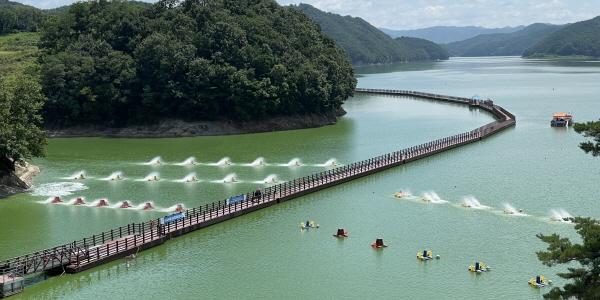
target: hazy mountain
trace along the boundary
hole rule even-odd
[[[572,24],[567,25],[560,29],[545,37],[535,45],[524,52],[524,56],[528,57],[539,56],[571,56],[576,55],[581,56],[600,57],[600,16],[593,19]]]
[[[447,26],[436,26],[426,28],[411,30],[399,30],[379,28],[385,33],[394,38],[404,36],[426,39],[437,43],[444,44],[468,39],[482,34],[505,33],[515,32],[524,28],[525,26],[497,28],[488,28],[472,26],[461,27]]]
[[[292,7],[302,11],[314,21],[319,24],[324,33],[334,40],[340,47],[344,49],[350,58],[353,64],[365,64],[388,63],[407,61],[427,60],[448,59],[448,54],[441,46],[429,41],[418,39],[399,39],[395,40],[361,18],[357,18],[349,16],[343,16],[331,13],[323,12],[310,5],[304,4]]]
[[[484,34],[462,41],[455,42],[447,44],[446,47],[452,56],[519,56],[523,54],[525,50],[531,47],[543,39],[561,28],[561,25],[542,24],[538,23],[527,26],[521,30],[509,33]]]

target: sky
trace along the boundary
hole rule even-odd
[[[384,27],[394,29],[413,29],[434,26],[463,26],[470,25],[486,27],[498,27],[528,25],[532,23],[545,23],[562,24],[575,22],[593,18],[600,15],[600,0],[277,0],[281,5],[297,4],[301,2],[310,4],[322,10],[339,14],[360,17],[377,27]],[[69,4],[74,0],[15,0],[20,2],[42,8],[52,8]],[[145,0],[152,3],[154,0]]]

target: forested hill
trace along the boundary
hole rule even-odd
[[[482,56],[521,56],[526,50],[554,32],[560,29],[561,25],[541,24],[539,23],[530,25],[521,30],[510,33],[487,34],[477,36],[473,38],[462,41],[447,44],[446,47],[452,56],[463,56],[467,57]]]
[[[0,35],[17,32],[26,32],[37,31],[44,19],[44,13],[39,9],[19,3],[6,0],[0,0]]]
[[[289,7],[282,7],[273,0],[207,0],[167,1],[148,6],[119,1],[93,1],[73,4],[65,15],[52,19],[44,26],[40,44],[42,48],[41,67],[43,90],[48,99],[44,113],[47,122],[67,126],[87,124],[114,126],[151,122],[161,119],[206,120],[224,119],[237,121],[258,120],[271,117],[301,114],[327,113],[338,110],[345,99],[352,95],[356,82],[352,68],[343,51],[331,40],[321,33],[318,26],[302,13]]]
[[[524,56],[529,57],[552,56],[577,56],[600,57],[600,16],[593,19],[568,25],[561,29],[546,37],[529,49],[525,51]]]
[[[447,59],[448,55],[444,49],[432,42],[424,40],[408,39],[393,39],[361,18],[356,18],[349,16],[342,16],[335,14],[323,12],[312,6],[307,4],[301,4],[293,7],[303,12],[320,25],[322,30],[347,52],[353,64],[369,64],[388,63],[408,61],[426,60]]]
[[[432,41],[436,43],[444,44],[464,40],[483,34],[508,33],[517,31],[523,29],[525,26],[496,28],[487,28],[475,26],[466,26],[462,27],[452,26],[436,26],[432,27],[410,30],[399,30],[379,28],[385,33],[394,38],[405,36],[408,37],[414,37]]]

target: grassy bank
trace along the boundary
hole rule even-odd
[[[25,72],[33,75],[39,71],[39,66],[37,62],[38,50],[37,45],[39,41],[40,37],[39,33],[15,33],[17,34],[0,35],[0,74],[10,74],[16,72]]]

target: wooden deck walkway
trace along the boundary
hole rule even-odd
[[[273,205],[378,172],[470,143],[475,142],[516,124],[515,116],[488,100],[484,101],[455,97],[409,91],[389,90],[357,89],[356,93],[363,93],[396,96],[411,96],[466,105],[484,110],[492,114],[496,120],[490,123],[470,131],[354,163],[289,181],[245,195],[245,200],[234,203],[223,200],[186,210],[184,218],[161,226],[159,218],[142,223],[130,224],[66,244],[0,262],[0,275],[5,285],[11,282],[6,278],[20,278],[26,275],[49,270],[65,271],[69,273],[77,273],[113,260],[125,257],[143,250],[162,244],[171,238]]]

